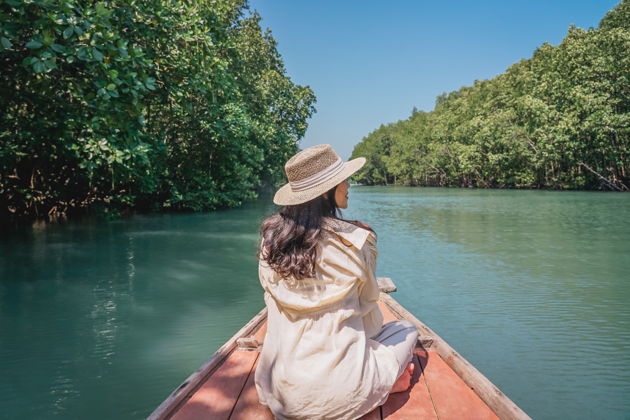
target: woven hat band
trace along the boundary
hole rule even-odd
[[[289,181],[292,191],[296,192],[303,191],[318,185],[324,182],[338,174],[343,168],[343,162],[340,158],[336,162],[319,172],[313,175],[301,180],[297,181]]]

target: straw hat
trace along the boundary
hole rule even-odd
[[[280,205],[295,205],[304,203],[318,197],[339,184],[362,167],[366,163],[366,158],[360,157],[344,163],[336,152],[327,144],[322,144],[305,149],[292,157],[285,165],[285,171],[289,182],[278,190],[274,197],[274,203]]]

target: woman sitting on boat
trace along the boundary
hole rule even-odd
[[[261,404],[266,404],[278,419],[354,419],[362,416],[385,402],[389,394],[408,390],[413,371],[412,354],[418,335],[416,328],[408,321],[395,321],[383,325],[383,316],[378,306],[379,290],[375,276],[376,250],[376,235],[368,225],[341,219],[339,209],[347,208],[349,183],[345,180],[365,164],[364,157],[344,163],[329,145],[318,145],[299,152],[286,163],[285,170],[289,182],[275,193],[274,203],[284,206],[281,212],[270,217],[262,223],[259,275],[268,312],[268,327],[255,375],[255,382]]]

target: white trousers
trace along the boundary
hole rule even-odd
[[[402,320],[398,320],[384,324],[380,331],[371,338],[386,346],[391,347],[395,354],[399,365],[398,378],[403,372],[412,359],[414,349],[419,335],[416,327],[408,321]]]

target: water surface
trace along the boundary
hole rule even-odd
[[[349,210],[343,215],[367,222],[379,233],[379,275],[392,277],[400,290],[393,296],[437,332],[529,414],[536,419],[626,419],[630,417],[630,229],[630,195],[613,193],[474,190],[418,188],[352,187]],[[255,255],[258,225],[273,209],[266,199],[234,210],[192,215],[154,215],[109,222],[80,222],[3,234],[0,244],[0,405],[4,418],[144,418],[182,381],[264,305],[257,277]]]

